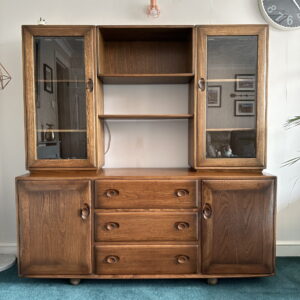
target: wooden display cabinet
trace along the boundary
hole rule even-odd
[[[19,274],[24,277],[53,278],[69,278],[74,285],[83,278],[207,278],[212,285],[221,277],[255,277],[270,276],[275,273],[275,241],[276,177],[261,174],[265,165],[266,103],[266,86],[268,27],[261,25],[231,26],[23,26],[24,77],[27,149],[27,166],[31,173],[17,178],[18,227],[19,237]],[[189,169],[100,169],[104,162],[104,146],[103,123],[107,119],[125,122],[130,119],[149,120],[188,120]],[[187,113],[141,114],[105,114],[103,84],[187,84],[189,89]]]

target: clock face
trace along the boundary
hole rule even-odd
[[[289,29],[293,29],[300,28],[300,0],[259,0],[260,2],[263,13],[270,23],[274,25],[278,25],[278,27]]]

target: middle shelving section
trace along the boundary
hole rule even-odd
[[[138,161],[142,162],[143,166],[147,168],[147,156],[149,165],[159,167],[188,166],[192,152],[189,148],[193,145],[195,122],[195,80],[196,32],[193,26],[138,27],[132,26],[100,26],[98,30],[98,81],[101,93],[98,114],[100,130],[105,130],[109,125],[112,141],[119,140],[110,151],[117,151],[122,142],[122,153],[113,153],[112,157],[126,156],[127,166],[117,158],[118,164],[111,161],[109,153],[105,158],[105,163],[110,167],[133,167],[140,166]],[[137,149],[142,149],[135,152],[136,158],[130,158],[132,145]],[[171,152],[177,152],[177,157],[172,158]]]

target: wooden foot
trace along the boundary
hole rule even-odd
[[[81,280],[79,279],[73,278],[71,279],[70,280],[70,284],[73,285],[79,285]]]
[[[218,283],[218,278],[208,278],[207,281],[208,285],[217,285]]]

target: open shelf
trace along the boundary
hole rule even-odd
[[[119,120],[124,119],[122,120],[131,119],[142,119],[146,120],[156,119],[191,119],[193,118],[193,114],[156,114],[158,115],[152,114],[132,114],[128,115],[116,114],[103,114],[98,116],[101,119],[112,119]]]
[[[194,61],[194,53],[193,49],[194,35],[194,28],[191,26],[181,27],[171,26],[159,28],[151,27],[147,26],[138,28],[125,26],[102,26],[98,28],[99,48],[99,57],[98,74],[105,80],[104,83],[110,83],[109,81],[115,81],[111,83],[127,83],[129,82],[136,83],[141,76],[141,83],[160,83],[164,80],[168,83],[174,83],[174,76],[180,84],[183,81],[188,82],[191,75],[194,71],[193,65]],[[186,76],[181,74],[190,74]]]
[[[99,74],[99,78],[104,82],[102,83],[111,84],[182,84],[190,82],[194,77],[193,73],[176,73],[172,74]]]

